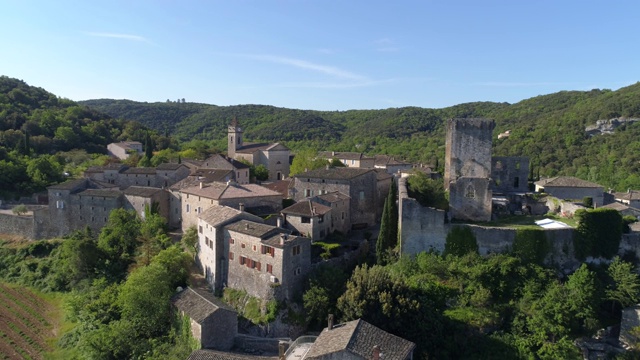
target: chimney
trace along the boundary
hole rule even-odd
[[[203,187],[203,182],[199,182],[199,188],[202,189],[203,189],[204,185]]]
[[[244,211],[245,209],[244,203],[239,203],[239,209],[240,211]]]
[[[278,360],[285,360],[285,343],[281,341],[281,342],[278,343]]]
[[[283,218],[280,216],[278,216],[276,221],[276,225],[278,228],[282,228],[283,226]]]
[[[245,228],[247,230],[251,229],[250,228],[250,224],[248,223],[246,223]]]
[[[372,360],[380,360],[381,354],[380,347],[377,345],[376,344],[373,348]]]
[[[334,314],[329,314],[328,317],[328,324],[327,328],[328,330],[332,330],[334,326]]]
[[[281,234],[280,237],[279,243],[282,247],[283,246],[285,242],[286,236],[285,234]]]

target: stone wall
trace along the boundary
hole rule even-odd
[[[525,157],[492,157],[491,177],[493,181],[491,187],[494,192],[528,192],[528,186],[529,159]]]
[[[0,234],[15,235],[24,237],[28,239],[35,239],[34,232],[34,218],[33,214],[29,215],[17,215],[6,213],[0,213]]]

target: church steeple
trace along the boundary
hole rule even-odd
[[[234,116],[231,122],[228,127],[228,157],[235,158],[235,154],[237,150],[243,147],[242,130],[238,123],[237,116]]]

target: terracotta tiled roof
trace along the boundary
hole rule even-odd
[[[159,165],[155,168],[158,170],[171,170],[175,171],[181,167],[189,168],[187,166],[183,164],[173,163],[164,163]]]
[[[80,196],[87,196],[108,197],[118,197],[122,195],[122,193],[120,190],[113,188],[115,189],[89,189],[82,191],[77,194]]]
[[[534,184],[544,187],[565,187],[588,188],[602,188],[602,186],[597,184],[574,177],[566,176],[561,176],[540,180]]]
[[[331,159],[335,158],[341,160],[354,160],[373,159],[370,157],[366,157],[363,153],[355,152],[339,152],[327,151],[323,151],[318,153],[318,157],[322,158]]]
[[[156,173],[156,169],[154,168],[141,168],[135,167],[137,168],[129,168],[122,173],[127,174],[140,174],[155,175]]]
[[[310,359],[321,358],[330,354],[342,351],[346,351],[364,359],[373,359],[373,347],[378,345],[382,354],[379,358],[387,360],[405,360],[415,347],[415,344],[411,342],[382,330],[362,320],[355,320],[347,323],[334,326],[332,330],[324,329],[311,347],[305,358]]]
[[[265,224],[257,223],[252,221],[244,220],[239,221],[225,226],[226,230],[234,231],[262,239],[266,239],[274,235],[279,234],[287,234],[291,233],[288,230]]]
[[[164,191],[160,188],[151,187],[135,186],[129,186],[128,188],[124,190],[124,194],[127,195],[134,196],[147,197],[151,197],[159,192],[160,192]]]
[[[219,154],[216,154],[204,160],[200,167],[202,169],[219,169],[228,170],[245,169],[251,167],[237,160],[227,158]]]
[[[640,191],[636,190],[630,190],[626,192],[618,192],[614,193],[614,197],[617,199],[625,200],[629,201],[634,200],[640,200]]]
[[[338,167],[333,168],[323,168],[310,171],[303,173],[297,174],[293,177],[298,178],[313,178],[317,179],[338,180],[349,180],[367,173],[374,170],[372,169],[360,168]]]
[[[239,210],[229,207],[221,205],[214,205],[209,208],[199,215],[199,218],[206,222],[210,225],[214,227],[239,215],[243,213]],[[256,216],[246,213],[244,213],[248,216],[252,217],[255,222],[262,222],[262,219]]]
[[[188,287],[171,298],[172,302],[177,309],[184,312],[187,315],[194,321],[200,324],[210,315],[217,311],[225,311],[235,313],[233,309],[207,291],[199,289],[195,289]]]
[[[323,215],[330,211],[331,208],[316,202],[309,200],[303,200],[299,202],[292,205],[280,211],[285,214],[301,216],[312,217]]]
[[[200,349],[202,350],[196,350],[191,353],[187,360],[277,360],[278,357],[257,356],[253,355],[243,354],[238,353],[224,352],[212,350]]]
[[[72,190],[78,187],[82,186],[86,186],[86,181],[89,181],[88,180],[84,178],[80,178],[82,179],[69,180],[62,183],[49,186],[48,189],[63,190]]]
[[[275,191],[281,194],[285,198],[289,196],[289,189],[292,183],[291,179],[284,179],[267,184],[263,184],[264,187],[273,191]]]
[[[319,199],[326,202],[331,203],[337,202],[350,199],[350,196],[347,195],[337,191],[335,192],[329,193],[321,195],[315,197]]]

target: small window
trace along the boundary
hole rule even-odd
[[[190,211],[190,204],[186,204],[186,212],[189,213]]]
[[[304,196],[306,197],[310,197],[312,192],[311,191],[310,189],[305,189]]]
[[[320,215],[318,221],[318,223],[323,223],[324,221],[324,215]]]
[[[243,265],[245,264],[247,259],[243,256],[240,256],[239,258],[239,262],[242,266]]]
[[[292,255],[295,256],[300,254],[301,253],[301,249],[300,245],[297,245],[292,248]]]
[[[255,262],[255,269],[259,271],[261,271],[261,263],[259,262]]]
[[[346,219],[345,218],[345,212],[342,212],[341,215],[342,220]]]
[[[301,219],[301,223],[310,223],[310,218],[308,217],[302,216]]]
[[[296,274],[296,276],[301,274],[301,268],[299,267],[295,269],[294,274],[295,276]]]
[[[245,243],[241,243],[241,248],[245,248]]]
[[[233,252],[229,252],[229,260],[234,260],[234,254]]]
[[[254,244],[252,248],[255,253],[257,250],[257,246],[255,245]]]
[[[515,177],[514,180],[514,188],[518,188],[519,186],[519,177]]]
[[[229,238],[229,242],[230,244],[234,244],[235,242],[236,241],[232,238]]]
[[[203,231],[203,227],[201,226],[199,226],[199,233],[201,233],[202,235]]]
[[[360,200],[364,200],[365,198],[365,192],[361,190],[359,193],[359,198]]]
[[[271,274],[273,274],[273,266],[271,264],[267,264],[267,266],[266,271]]]

